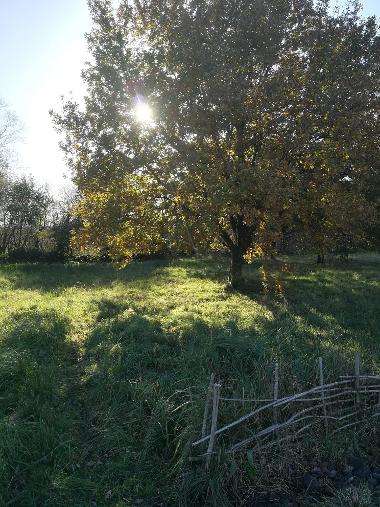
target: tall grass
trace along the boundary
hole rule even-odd
[[[251,489],[270,481],[287,483],[287,465],[331,453],[340,454],[347,442],[338,440],[331,448],[306,441],[301,458],[297,448],[291,450],[286,462],[273,455],[266,463],[243,454],[233,459],[221,456],[215,460],[208,475],[200,463],[188,461],[191,441],[199,435],[203,410],[203,399],[210,372],[214,372],[222,381],[226,392],[241,393],[244,386],[247,395],[266,396],[270,393],[270,378],[273,361],[279,360],[281,367],[281,395],[289,393],[316,381],[315,360],[320,355],[324,356],[327,370],[332,377],[351,370],[355,351],[361,351],[364,369],[375,372],[380,370],[380,320],[378,312],[380,300],[379,255],[363,255],[346,263],[319,269],[307,259],[288,259],[263,267],[257,263],[247,267],[248,284],[244,293],[225,292],[226,260],[219,258],[187,259],[134,263],[125,270],[117,270],[109,265],[52,264],[4,265],[0,267],[0,505],[42,506],[136,505],[241,505]],[[361,431],[350,443],[367,452],[373,446],[374,436]],[[242,408],[223,409],[221,422],[239,414]]]

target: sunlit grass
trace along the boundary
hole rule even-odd
[[[358,256],[347,263],[318,268],[307,258],[291,258],[260,268],[257,263],[247,267],[248,284],[244,293],[225,292],[226,259],[217,258],[138,262],[121,271],[106,264],[0,265],[0,505],[88,506],[92,500],[99,505],[127,506],[142,498],[147,506],[163,500],[165,505],[198,505],[205,497],[227,502],[229,492],[219,485],[211,494],[202,469],[188,469],[188,445],[201,426],[203,393],[212,370],[220,377],[225,387],[239,393],[244,388],[260,396],[270,394],[270,372],[274,360],[280,361],[280,392],[285,394],[312,382],[316,379],[315,359],[321,354],[326,360],[327,378],[352,371],[354,351],[361,351],[364,368],[369,371],[380,371],[380,280],[380,257],[373,254]],[[224,469],[218,474],[222,478],[232,474]],[[224,487],[233,488],[229,478]],[[244,486],[238,481],[235,492]],[[195,489],[200,497],[194,500]]]

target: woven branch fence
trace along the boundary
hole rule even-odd
[[[287,441],[296,439],[309,431],[316,429],[314,425],[321,425],[325,434],[333,434],[366,421],[373,421],[375,425],[380,414],[380,375],[362,375],[360,371],[360,355],[355,354],[354,375],[340,377],[337,381],[325,384],[323,358],[318,358],[318,370],[319,384],[305,391],[281,398],[278,397],[280,379],[278,362],[273,367],[273,395],[271,399],[228,398],[221,396],[223,386],[215,380],[215,375],[211,376],[206,398],[201,437],[191,445],[197,450],[204,446],[204,452],[190,459],[197,460],[205,459],[208,468],[212,457],[217,451],[218,438],[224,437],[224,447],[227,453],[234,453],[249,447],[260,451]],[[221,403],[236,403],[244,405],[252,403],[252,411],[218,428],[218,417],[220,413]]]

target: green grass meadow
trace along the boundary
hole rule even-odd
[[[244,387],[246,396],[268,397],[271,392],[271,368],[276,359],[280,364],[280,395],[290,394],[315,382],[317,378],[316,362],[319,355],[325,359],[327,380],[352,371],[354,352],[360,351],[365,372],[380,372],[380,256],[375,254],[356,255],[346,263],[339,262],[320,268],[307,258],[282,259],[265,268],[258,262],[246,267],[248,283],[243,293],[225,291],[227,260],[222,258],[189,258],[170,261],[135,262],[121,271],[108,264],[5,264],[0,266],[0,506],[66,507],[184,505],[243,505],[244,494],[278,470],[269,462],[260,465],[243,453],[233,460],[221,460],[206,474],[203,463],[189,461],[191,442],[199,436],[209,373],[214,372],[221,381],[225,393],[240,395]],[[359,438],[350,444],[367,453],[377,447],[379,434],[363,434],[358,429]],[[245,412],[244,407],[221,409],[221,424]],[[339,454],[346,444],[340,440],[334,452]]]

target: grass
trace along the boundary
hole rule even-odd
[[[317,503],[313,507],[374,507],[373,498],[371,492],[367,485],[361,484],[357,487],[349,487],[345,489],[335,492],[332,497],[323,501]]]
[[[267,268],[254,264],[247,268],[247,288],[244,293],[226,292],[223,287],[227,261],[221,258],[182,259],[171,262],[157,261],[134,263],[126,269],[118,270],[107,264],[21,264],[0,266],[0,505],[34,506],[73,506],[240,505],[248,491],[278,474],[278,465],[259,464],[243,455],[235,460],[222,460],[206,475],[202,465],[188,461],[190,443],[199,433],[202,419],[203,399],[210,372],[215,372],[227,390],[265,396],[270,393],[270,368],[276,358],[281,364],[281,394],[292,392],[316,380],[316,357],[323,355],[331,378],[352,370],[354,351],[361,351],[365,370],[378,372],[380,368],[380,255],[364,254],[346,263],[318,268],[306,258],[283,259]],[[373,439],[359,432],[356,444],[363,452],[373,450]],[[311,454],[327,452],[341,453],[345,442],[337,442],[334,448],[311,448]],[[241,412],[221,414],[227,420]]]

